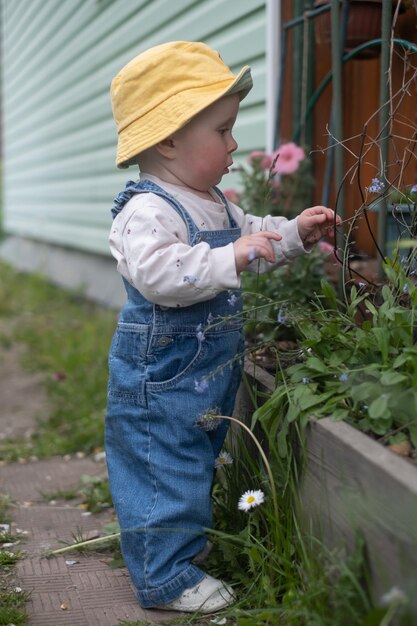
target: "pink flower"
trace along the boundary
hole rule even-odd
[[[334,246],[331,244],[325,241],[320,241],[318,245],[320,250],[323,254],[329,254],[333,252],[334,250]]]
[[[305,157],[305,153],[303,149],[292,142],[290,142],[280,146],[272,155],[272,161],[278,156],[273,169],[274,173],[283,174],[289,174],[294,173],[298,169],[300,161],[302,161]]]
[[[223,190],[223,193],[227,199],[231,202],[235,204],[237,204],[239,200],[238,194],[236,190],[232,188],[227,189]]]
[[[254,161],[259,162],[261,169],[269,170],[271,166],[272,162],[272,156],[262,151],[252,151],[249,156],[248,159],[249,164],[253,164]]]

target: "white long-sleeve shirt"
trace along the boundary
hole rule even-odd
[[[118,272],[147,299],[162,306],[182,307],[213,298],[219,291],[238,289],[240,285],[240,277],[236,270],[233,243],[213,249],[205,241],[191,247],[188,242],[188,232],[185,222],[166,200],[153,193],[141,193],[133,196],[113,221],[109,239],[111,253],[117,261]],[[261,217],[245,214],[241,208],[229,201],[229,211],[240,228],[242,236],[256,232],[268,230],[278,232],[282,237],[281,242],[272,241],[276,258],[275,264],[257,259],[248,265],[248,270],[263,272],[283,264],[306,252],[298,232],[297,219],[289,220],[283,217]],[[140,179],[149,179],[163,188],[175,198],[187,211],[199,230],[218,230],[230,227],[227,212],[223,203],[214,190],[210,191],[213,200],[204,199],[183,187],[167,183],[143,172]]]

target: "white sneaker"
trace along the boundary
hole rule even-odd
[[[211,613],[219,610],[231,604],[235,601],[235,597],[232,588],[223,582],[208,575],[206,575],[198,584],[191,588],[187,589],[176,599],[166,604],[154,608],[161,610],[173,610],[185,612],[192,612]]]

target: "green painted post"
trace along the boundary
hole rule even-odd
[[[343,73],[342,53],[340,41],[340,0],[331,0],[331,32],[332,36],[331,47],[331,51],[333,82],[332,98],[333,122],[334,135],[337,142],[343,142],[343,103],[342,99],[343,89]],[[342,220],[344,219],[344,191],[343,187],[344,165],[344,161],[343,146],[339,143],[335,147],[335,187],[337,195],[337,211]],[[342,255],[343,254],[345,243],[343,232],[339,229],[337,245]]]
[[[386,174],[386,166],[388,161],[389,133],[389,116],[390,112],[389,97],[389,90],[390,76],[389,72],[390,56],[390,49],[392,18],[392,0],[383,0],[382,16],[382,20],[380,72],[380,115],[379,119],[381,160],[382,166],[381,177],[384,181]],[[378,245],[383,254],[386,255],[387,205],[386,198],[382,197],[380,204],[380,208],[378,216]],[[383,278],[383,263],[381,260],[378,270],[379,276]]]
[[[301,116],[302,77],[303,47],[303,30],[302,23],[294,27],[293,32],[293,78],[292,82],[293,96],[292,101],[293,113],[292,128],[296,128]],[[303,11],[303,0],[294,0],[294,15],[298,17]]]

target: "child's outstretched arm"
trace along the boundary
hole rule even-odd
[[[297,220],[298,230],[300,237],[303,242],[304,246],[310,246],[316,243],[327,234],[334,224],[335,220],[335,215],[332,209],[322,206],[317,206],[306,209],[299,215]],[[336,216],[336,225],[341,221],[340,216]]]
[[[263,258],[271,263],[275,263],[275,253],[272,245],[271,240],[279,241],[283,238],[278,233],[269,231],[262,231],[251,234],[242,236],[233,243],[234,248],[236,268],[238,274],[244,270],[255,258]]]

